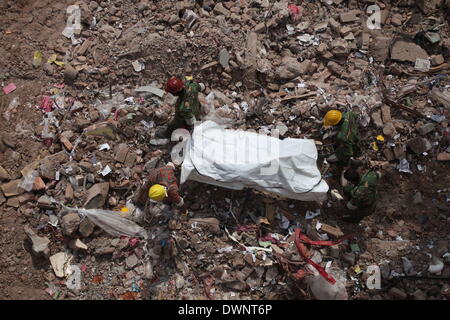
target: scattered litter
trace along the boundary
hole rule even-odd
[[[8,94],[12,92],[17,88],[15,84],[13,83],[8,84],[7,86],[3,87],[3,90],[5,94]]]

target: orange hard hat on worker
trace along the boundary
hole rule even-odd
[[[174,94],[178,93],[184,88],[184,84],[183,81],[175,77],[173,77],[169,79],[166,84],[166,91],[171,93]]]

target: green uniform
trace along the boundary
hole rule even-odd
[[[351,198],[350,204],[355,207],[357,207],[354,214],[355,217],[362,218],[371,214],[375,208],[377,197],[377,187],[379,179],[377,172],[373,170],[370,170],[364,174],[357,185],[352,188],[347,189],[348,193]]]
[[[200,103],[198,99],[198,95],[202,90],[201,85],[197,83],[188,81],[185,86],[178,98],[175,105],[175,116],[173,120],[169,123],[167,131],[167,135],[170,136],[174,130],[186,126],[193,126],[193,123],[190,123],[198,114],[200,110]]]
[[[355,113],[351,112],[344,112],[340,127],[339,132],[336,139],[336,156],[340,165],[343,166],[347,165],[350,158],[356,156],[360,153],[359,144],[359,135],[357,117]]]

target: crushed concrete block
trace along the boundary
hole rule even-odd
[[[342,23],[347,23],[357,21],[358,19],[356,12],[352,11],[348,11],[350,12],[341,13],[339,17],[341,22]]]
[[[128,146],[126,144],[122,143],[118,145],[115,157],[115,159],[117,162],[124,163],[129,150]]]
[[[8,198],[9,197],[11,197],[19,195],[24,193],[26,191],[18,186],[21,181],[20,179],[16,179],[18,180],[14,180],[1,185],[0,187],[3,192],[4,196]]]
[[[434,66],[442,64],[445,62],[444,58],[442,54],[438,55],[433,55],[429,58],[431,58],[431,64]]]
[[[24,230],[29,239],[31,240],[33,253],[37,255],[43,255],[48,257],[50,253],[48,246],[50,242],[50,240],[46,237],[41,237],[36,234],[29,226],[24,226]]]
[[[415,63],[417,59],[428,59],[428,55],[426,51],[418,45],[413,42],[409,41],[401,40],[397,40],[394,44],[391,49],[391,59],[399,61],[407,61]]]
[[[418,131],[420,135],[425,135],[431,132],[435,129],[436,125],[432,123],[427,123],[429,124],[422,125],[421,127],[417,128],[417,132]]]
[[[11,180],[11,176],[9,174],[1,165],[0,167],[0,180]]]
[[[80,223],[79,228],[79,232],[82,236],[84,238],[88,238],[93,232],[95,228],[95,224],[88,218],[84,218]]]
[[[125,160],[124,165],[131,168],[133,167],[135,162],[137,158],[137,154],[134,152],[128,152],[128,153]]]
[[[69,213],[62,217],[61,222],[61,227],[63,234],[67,236],[71,236],[77,231],[80,224],[81,219],[79,215],[76,213]]]
[[[109,190],[109,184],[110,183],[107,182],[103,183],[98,183],[91,187],[88,191],[87,199],[84,205],[85,208],[88,209],[100,208],[105,204],[106,200]]]
[[[38,202],[37,204],[39,208],[46,209],[50,210],[55,208],[55,204],[53,203],[54,199],[46,195],[42,195],[38,200]]]
[[[188,225],[193,226],[191,225],[196,225],[203,226],[214,234],[219,235],[222,233],[220,228],[220,224],[218,219],[214,218],[193,218],[188,221]]]
[[[39,169],[40,173],[40,176],[48,179],[55,180],[56,178],[56,173],[59,169],[60,168],[60,164],[69,160],[69,158],[66,152],[62,151],[60,152],[52,155],[45,158],[40,161]]]
[[[389,52],[389,47],[392,40],[390,37],[382,36],[377,36],[379,37],[375,37],[370,46],[371,52],[373,57],[375,61],[382,62],[383,62],[388,58]]]
[[[375,125],[379,128],[383,127],[383,122],[381,118],[381,111],[375,111],[377,112],[373,112],[371,116],[373,121]]]
[[[413,138],[407,141],[407,145],[411,150],[417,154],[420,154],[424,152],[429,151],[432,147],[430,141],[424,138],[418,137],[414,138]]]
[[[69,246],[71,249],[76,250],[87,250],[88,248],[89,247],[80,240],[81,239],[74,239],[70,241]]]
[[[384,123],[390,122],[392,120],[391,116],[390,107],[386,105],[382,105],[381,108],[382,119]]]

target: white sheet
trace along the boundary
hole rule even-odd
[[[326,194],[329,188],[327,184],[322,178],[316,164],[317,158],[317,150],[313,140],[305,139],[280,139],[248,131],[224,129],[214,122],[207,121],[195,127],[191,139],[187,142],[181,174],[181,184],[188,180],[192,180],[236,190],[240,190],[247,187],[270,192],[289,198],[306,201],[321,201],[326,199]]]

